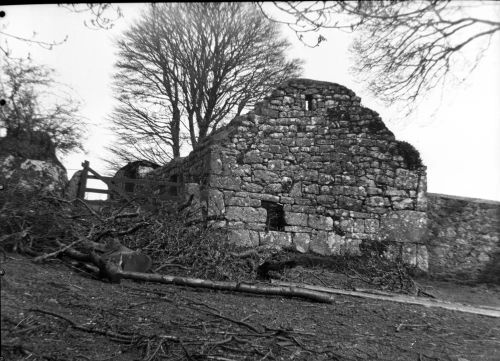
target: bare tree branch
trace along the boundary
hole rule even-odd
[[[118,20],[123,17],[123,15],[120,7],[110,3],[89,3],[83,4],[69,3],[58,4],[58,6],[66,9],[73,13],[87,13],[90,15],[88,19],[84,20],[84,24],[87,28],[95,30],[106,30],[111,29]],[[54,46],[57,46],[65,43],[68,39],[68,34],[61,40],[48,41],[36,39],[38,33],[34,32],[31,37],[26,37],[13,34],[6,30],[6,26],[5,24],[0,27],[0,35],[5,37],[4,44],[0,44],[0,51],[9,57],[10,53],[7,39],[18,41],[33,45],[36,45],[48,50],[52,50]]]
[[[110,3],[63,3],[57,5],[64,8],[65,8],[74,13],[84,13],[89,14],[89,19],[84,20],[84,25],[90,29],[97,30],[108,30],[112,28],[117,20],[123,17],[123,14],[120,7]]]
[[[389,104],[402,104],[409,114],[416,106],[417,102],[437,86],[453,76],[457,82],[463,81],[477,65],[485,51],[491,43],[492,37],[500,32],[499,4],[489,1],[464,2],[441,0],[399,1],[357,1],[305,2],[273,2],[275,10],[279,10],[279,15],[271,16],[265,3],[259,3],[261,11],[269,18],[279,23],[285,24],[293,30],[302,41],[306,41],[304,35],[313,34],[322,29],[333,28],[354,33],[356,37],[351,47],[355,60],[351,70],[359,80],[366,83],[370,91],[378,98]],[[491,7],[490,18],[484,17],[484,10],[480,17],[477,10],[486,6]],[[325,39],[320,33],[315,43],[306,45],[317,46]],[[465,48],[477,56],[466,56]]]

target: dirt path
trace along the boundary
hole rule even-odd
[[[333,294],[378,300],[390,302],[394,302],[404,304],[418,305],[426,307],[433,307],[474,314],[500,318],[500,308],[491,306],[477,305],[473,305],[447,301],[442,299],[417,297],[367,289],[363,290],[344,290],[336,288],[308,285],[304,285],[287,282],[277,282],[273,282],[273,283],[280,286],[300,287],[305,289]]]
[[[272,298],[241,294],[216,292],[153,284],[141,284],[125,280],[119,285],[100,282],[57,262],[38,266],[20,255],[10,255],[9,259],[1,265],[7,274],[2,278],[1,301],[1,317],[2,355],[7,360],[219,360],[448,360],[457,361],[498,360],[500,352],[500,319],[448,310],[337,295],[334,304],[318,304],[295,299]],[[496,298],[494,292],[487,297]],[[479,290],[476,299],[482,295]]]

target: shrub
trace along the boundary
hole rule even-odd
[[[413,170],[423,167],[423,164],[419,153],[410,143],[403,141],[397,141],[394,149],[394,153],[403,157],[408,169]]]
[[[373,119],[373,120],[369,122],[367,126],[369,131],[373,133],[376,133],[382,130],[386,129],[386,127],[384,123],[379,119]]]

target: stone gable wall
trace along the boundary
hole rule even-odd
[[[196,194],[198,204],[206,208],[198,214],[200,218],[229,229],[229,240],[247,246],[268,245],[277,247],[292,246],[301,251],[310,251],[322,254],[360,254],[366,245],[375,242],[387,241],[389,251],[424,269],[427,265],[425,242],[426,218],[426,172],[416,151],[406,143],[397,141],[381,120],[377,113],[360,105],[360,99],[350,90],[337,84],[295,78],[283,84],[256,106],[253,112],[236,118],[209,138],[187,157],[156,172],[159,177],[167,178],[176,173],[182,176],[186,184],[185,195]]]
[[[429,272],[436,275],[451,275],[468,279],[480,278],[489,270],[496,270],[497,283],[500,279],[500,202],[489,201],[460,197],[429,193]]]

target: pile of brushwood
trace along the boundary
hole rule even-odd
[[[0,250],[18,252],[33,256],[36,262],[57,258],[80,268],[86,272],[99,271],[99,259],[97,250],[112,238],[129,248],[139,250],[153,258],[153,274],[173,277],[250,283],[259,279],[259,266],[266,262],[280,262],[284,266],[268,275],[286,281],[298,281],[290,272],[292,267],[305,265],[286,261],[298,257],[305,257],[289,251],[280,251],[267,247],[258,247],[254,249],[242,249],[226,242],[225,230],[212,228],[202,224],[186,226],[185,222],[193,208],[165,202],[146,200],[95,207],[80,199],[68,200],[48,194],[31,194],[14,190],[9,191],[3,190],[0,194]],[[363,257],[350,257],[344,256],[330,257],[328,271],[344,274],[377,288],[411,294],[418,294],[418,288],[412,278],[410,269],[398,262],[367,254]],[[305,283],[314,283],[314,279],[319,279],[316,274],[308,279],[300,279]],[[151,275],[141,280],[159,281]]]
[[[150,207],[147,203],[135,202],[124,204],[111,203],[107,206],[95,207],[81,199],[67,200],[49,194],[41,195],[12,191],[0,193],[0,246],[2,250],[18,252],[33,256],[38,261],[56,257],[63,258],[99,250],[111,239],[117,239],[123,245],[149,255],[153,261],[153,271],[165,273],[218,280],[237,280],[250,279],[255,268],[256,254],[252,254],[247,257],[240,257],[238,247],[225,243],[224,230],[217,230],[199,225],[184,226],[189,210],[179,211],[177,204],[167,203],[157,203],[155,207]]]

